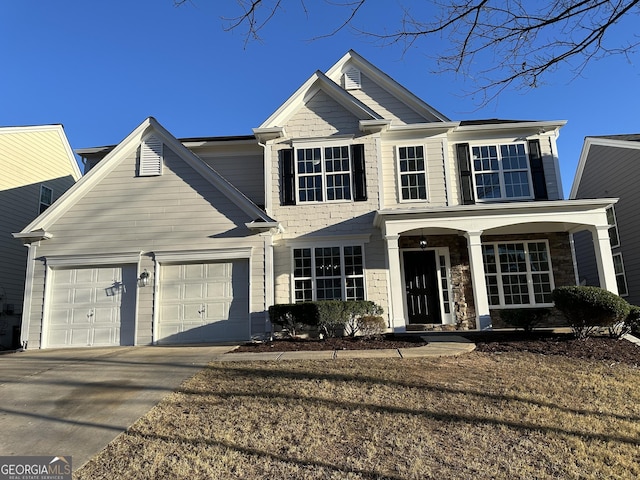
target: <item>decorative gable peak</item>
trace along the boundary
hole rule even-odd
[[[352,67],[345,71],[344,76],[344,88],[347,90],[354,90],[362,88],[361,79],[361,71],[354,67]]]

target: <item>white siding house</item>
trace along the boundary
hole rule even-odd
[[[356,53],[351,50],[326,72],[316,71],[249,136],[177,140],[153,119],[148,119],[117,146],[78,150],[92,170],[52,208],[15,235],[30,245],[28,286],[22,340],[29,348],[67,346],[241,341],[270,332],[267,309],[272,304],[334,299],[374,301],[384,309],[390,331],[478,329],[499,325],[502,308],[552,307],[551,292],[556,286],[576,284],[569,234],[583,230],[595,232],[600,284],[616,292],[616,283],[607,232],[606,210],[615,199],[562,200],[556,140],[565,121],[450,120]]]

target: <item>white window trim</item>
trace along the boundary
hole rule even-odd
[[[292,143],[295,178],[295,193],[296,203],[302,205],[345,203],[353,202],[354,190],[352,147],[354,143],[353,136],[348,135],[335,139],[328,140],[324,139],[308,139]],[[349,168],[348,172],[349,176],[350,194],[350,199],[327,200],[327,177],[324,148],[346,147],[348,148],[349,162]],[[318,147],[321,151],[321,172],[314,174],[300,174],[298,170],[298,150],[305,149],[312,149]],[[322,190],[323,199],[319,201],[301,201],[299,194],[299,180],[302,176],[321,176]]]
[[[487,245],[493,245],[496,253],[496,266],[498,271],[494,274],[488,274],[484,272],[485,276],[490,275],[496,275],[498,283],[498,292],[500,301],[500,305],[491,305],[489,301],[489,309],[537,308],[540,307],[552,307],[554,302],[544,303],[535,303],[535,294],[532,274],[549,272],[551,291],[555,289],[555,282],[551,254],[548,241],[547,239],[532,239],[530,240],[498,241],[496,242],[482,242],[482,246]],[[519,244],[521,243],[525,245],[526,271],[527,282],[530,304],[505,304],[504,291],[502,279],[502,273],[500,270],[500,264],[498,256],[498,245],[513,244]],[[533,272],[530,265],[528,243],[545,243],[546,250],[548,257],[549,269],[545,272]]]
[[[429,202],[430,198],[429,191],[428,161],[427,154],[427,145],[420,143],[404,143],[400,144],[396,144],[394,148],[395,152],[395,162],[397,185],[397,193],[398,203],[422,203]],[[425,199],[403,199],[402,190],[402,175],[421,173],[417,171],[413,172],[401,172],[400,167],[400,148],[407,148],[411,147],[423,147],[424,165],[425,191]]]
[[[53,204],[53,196],[54,192],[52,188],[44,184],[40,185],[39,197],[38,210],[38,214],[42,213]],[[45,189],[50,191],[51,193],[51,202],[48,204],[44,202],[43,201],[43,192]],[[43,204],[47,208],[43,209],[42,209]]]
[[[510,201],[532,200],[535,198],[534,194],[531,170],[529,159],[529,153],[528,142],[524,141],[502,142],[493,143],[488,141],[486,142],[474,142],[469,144],[469,151],[472,175],[473,191],[473,196],[476,203],[486,203]],[[527,162],[527,176],[529,184],[530,195],[521,197],[510,197],[504,196],[506,192],[504,180],[504,174],[505,170],[502,167],[502,158],[500,152],[500,147],[506,145],[514,145],[517,144],[523,144]],[[489,147],[494,145],[497,149],[499,170],[498,170],[501,193],[502,197],[483,199],[478,198],[476,179],[476,174],[489,173],[494,171],[481,172],[476,172],[474,166],[473,147]]]
[[[627,279],[626,278],[626,273],[624,265],[624,261],[622,255],[622,253],[618,252],[619,253],[614,253],[613,252],[612,257],[614,260],[614,273],[617,280],[617,277],[621,276],[624,282],[626,293],[622,294],[619,295],[622,297],[627,297],[629,296]],[[615,272],[615,260],[616,256],[620,258],[620,265],[622,269],[621,273]]]
[[[340,248],[341,276],[341,290],[342,300],[346,300],[346,280],[349,278],[360,278],[360,276],[346,275],[345,271],[344,252],[344,247],[360,247],[362,255],[362,266],[363,270],[362,275],[364,296],[363,300],[367,300],[365,247],[363,243],[334,243],[330,244],[320,243],[303,243],[298,243],[291,245],[290,250],[291,273],[290,276],[290,303],[296,303],[295,292],[295,284],[296,280],[305,279],[309,277],[295,277],[295,259],[294,250],[307,248],[311,250],[311,281],[312,297],[311,301],[317,301],[317,288],[315,270],[315,257],[314,248],[331,248],[336,247]]]
[[[605,208],[606,212],[611,211],[613,218],[613,224],[609,224],[609,232],[611,229],[615,229],[617,242],[616,244],[611,244],[611,248],[619,248],[621,244],[620,243],[620,237],[619,230],[617,224],[617,219],[615,209],[613,205]],[[611,235],[609,235],[610,241],[611,239]]]

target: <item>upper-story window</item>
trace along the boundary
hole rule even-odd
[[[365,171],[364,148],[363,144],[320,146],[299,145],[294,149],[280,150],[282,178],[282,204],[287,205],[324,202],[363,201],[367,200]]]
[[[43,213],[52,203],[53,199],[53,190],[45,185],[41,185],[40,189],[39,208],[39,214]]]
[[[526,199],[533,198],[528,156],[524,142],[514,144],[473,146],[471,148],[474,187],[477,200]]]
[[[611,206],[606,209],[607,220],[609,227],[609,234],[610,244],[612,248],[620,247],[619,235],[614,208],[615,207]]]
[[[398,171],[400,187],[400,197],[402,201],[427,200],[426,164],[423,146],[404,146],[398,148]]]

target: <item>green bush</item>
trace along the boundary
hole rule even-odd
[[[630,307],[630,311],[625,321],[630,330],[632,334],[636,335],[640,335],[640,306],[632,305]]]
[[[517,309],[510,309],[500,310],[500,317],[504,323],[514,328],[521,328],[530,333],[534,328],[543,322],[550,313],[550,309],[546,308],[521,308]]]
[[[308,302],[296,304],[277,304],[269,307],[269,316],[272,323],[288,331],[291,335],[295,336],[297,331],[304,327],[316,328],[328,336],[345,335],[354,336],[361,330],[358,321],[361,317],[381,314],[383,310],[372,301],[354,301],[326,300],[324,301]]]
[[[591,334],[600,327],[613,327],[625,321],[630,311],[630,305],[622,298],[602,288],[587,286],[570,286],[556,288],[552,293],[552,298],[556,306],[564,315],[578,338],[585,338]]]

